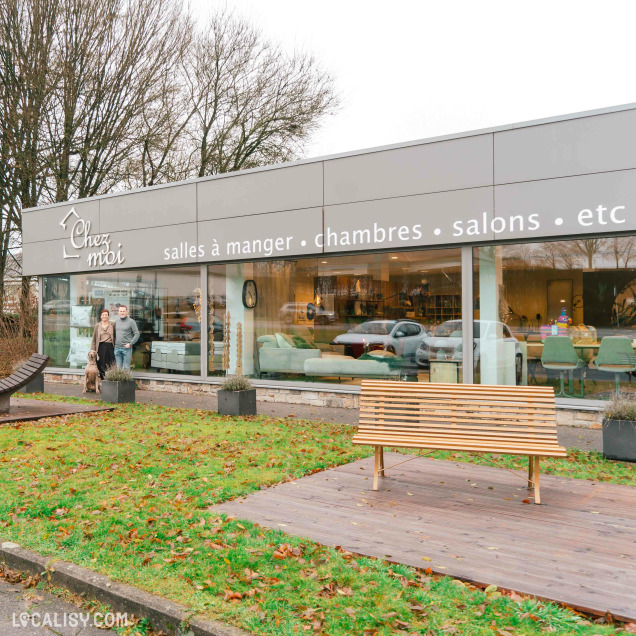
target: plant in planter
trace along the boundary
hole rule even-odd
[[[222,384],[217,393],[219,414],[226,415],[256,415],[256,390],[246,377],[242,375],[242,325],[239,321],[237,325],[237,355],[236,374],[227,378]],[[229,341],[224,348],[224,368],[229,368]],[[229,324],[226,324],[225,337],[229,339]],[[230,322],[227,318],[226,313],[226,322]]]
[[[107,369],[101,385],[101,390],[102,400],[106,402],[117,403],[122,403],[135,402],[135,392],[136,384],[133,378],[132,371],[113,365]]]
[[[636,462],[636,401],[626,396],[615,396],[610,401],[605,409],[603,423],[603,454],[605,458],[625,461]]]
[[[218,413],[224,415],[256,415],[256,390],[245,376],[239,375],[228,377],[222,384],[217,393],[218,401]]]

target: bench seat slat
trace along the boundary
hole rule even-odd
[[[477,420],[463,420],[455,422],[448,422],[438,419],[433,418],[422,421],[408,419],[382,420],[376,420],[365,417],[360,419],[359,425],[370,426],[376,426],[388,429],[395,427],[403,427],[415,430],[422,428],[436,428],[466,430],[470,429],[481,430],[515,430],[527,432],[539,432],[543,434],[547,432],[554,431],[554,425],[549,427],[537,422],[519,424],[515,421],[510,421],[505,423]]]
[[[562,452],[554,449],[549,450],[541,448],[536,449],[524,448],[517,448],[513,447],[504,449],[497,445],[487,446],[473,446],[465,444],[450,444],[445,442],[420,444],[409,444],[393,443],[389,444],[381,441],[370,441],[365,442],[366,445],[379,446],[388,446],[400,448],[414,448],[436,450],[461,451],[466,452],[478,452],[496,454],[504,454],[543,457],[567,457],[567,451]]]
[[[490,446],[496,446],[504,450],[510,448],[541,448],[547,451],[552,450],[557,450],[561,447],[555,442],[547,440],[526,440],[514,439],[504,440],[500,438],[479,438],[448,436],[421,436],[415,437],[411,436],[397,435],[391,438],[391,441],[386,441],[385,437],[369,434],[361,434],[353,440],[353,444],[366,444],[371,439],[375,440],[373,445],[379,444],[387,446],[403,444],[407,445],[416,444],[414,445],[427,444],[431,442],[439,442],[477,446],[485,445]]]
[[[414,421],[443,421],[450,420],[478,422],[500,422],[504,424],[508,422],[514,422],[519,424],[553,426],[554,413],[551,420],[545,416],[537,417],[496,413],[488,413],[482,412],[475,414],[468,411],[456,411],[451,413],[428,410],[417,411],[413,410],[378,410],[360,409],[360,417],[366,419],[370,418],[376,421],[393,421],[397,420]]]
[[[367,384],[369,391],[377,391],[384,390],[393,391],[403,389],[407,389],[415,391],[441,392],[444,391],[470,393],[468,392],[478,393],[486,391],[488,394],[507,393],[537,395],[546,394],[549,396],[553,395],[553,387],[499,385],[442,383],[401,383],[394,380],[383,381],[381,380],[362,380]]]
[[[547,431],[539,432],[529,432],[525,430],[498,430],[496,426],[482,429],[463,427],[459,428],[439,427],[422,428],[400,427],[399,426],[387,428],[379,426],[361,424],[358,429],[359,432],[364,432],[381,435],[388,435],[407,434],[415,436],[420,435],[439,435],[442,433],[451,433],[458,436],[477,437],[496,437],[504,439],[517,438],[522,440],[527,439],[536,439],[557,440],[557,436],[556,432]]]
[[[546,400],[527,401],[522,399],[506,400],[500,400],[494,397],[486,401],[485,396],[464,395],[459,393],[443,395],[420,393],[407,393],[394,391],[385,395],[374,395],[364,394],[361,398],[361,404],[371,404],[375,403],[386,404],[404,404],[410,401],[416,403],[424,399],[431,405],[448,406],[455,403],[469,404],[476,407],[485,406],[496,408],[510,408],[521,407],[525,409],[543,409],[550,410],[555,407],[554,401]]]

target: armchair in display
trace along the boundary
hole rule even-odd
[[[567,336],[546,336],[544,346],[541,358],[541,363],[545,368],[559,371],[560,389],[556,396],[574,397],[572,393],[565,393],[564,375],[566,371],[571,372],[577,369],[582,369],[581,380],[581,392],[580,397],[584,397],[584,386],[586,362],[578,357],[571,339]]]
[[[615,373],[615,390],[617,397],[620,393],[620,374],[636,371],[636,356],[634,352],[631,340],[624,336],[608,336],[602,338],[597,357],[594,364],[599,371],[611,373]]]

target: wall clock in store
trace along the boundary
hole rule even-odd
[[[253,309],[256,305],[258,296],[256,284],[254,280],[246,280],[243,285],[242,300],[244,307],[249,309]]]

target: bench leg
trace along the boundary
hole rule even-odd
[[[379,472],[381,477],[385,478],[385,468],[384,459],[383,448],[381,445],[380,450],[380,464],[379,468],[380,468]]]
[[[534,476],[534,504],[541,504],[540,495],[540,486],[539,469],[540,457],[534,457],[533,478]]]
[[[0,394],[0,414],[10,414],[10,401],[11,393]]]
[[[528,481],[527,485],[528,489],[532,488],[534,484],[533,483],[533,475],[534,461],[534,457],[529,455],[528,460]]]
[[[378,478],[380,466],[380,462],[381,446],[375,446],[374,468],[373,491],[378,491]]]

